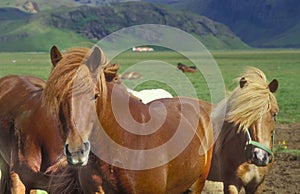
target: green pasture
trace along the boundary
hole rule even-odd
[[[280,110],[278,117],[278,121],[282,123],[293,123],[300,122],[300,88],[299,84],[300,64],[300,50],[249,50],[245,51],[219,51],[211,52],[220,69],[226,86],[228,90],[232,90],[238,84],[232,81],[241,74],[246,66],[254,66],[259,68],[265,72],[269,81],[275,78],[279,80],[279,89],[276,95]],[[51,69],[50,59],[48,53],[0,53],[0,77],[11,74],[30,75],[34,75],[46,80]],[[116,57],[113,61],[120,64],[120,71],[121,73],[129,68],[133,65],[144,61],[153,60],[161,61],[173,65],[175,72],[177,63],[181,62],[189,65],[193,65],[189,60],[175,52],[165,51],[146,53],[135,53],[128,51]],[[198,97],[210,101],[210,94],[205,81],[200,72],[193,74],[185,74],[196,90]],[[147,88],[155,88],[160,87],[168,90],[175,95],[177,94],[172,88],[164,84],[153,81],[148,81],[136,86],[135,90]],[[151,71],[153,67],[149,66],[149,74],[152,73],[167,77],[170,75],[170,72],[158,71]],[[174,80],[175,84],[180,88],[180,81],[175,76],[168,79]],[[182,88],[183,92],[186,88]]]

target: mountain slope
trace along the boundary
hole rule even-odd
[[[180,11],[174,10],[151,4],[138,2],[133,3],[123,3],[107,6],[92,7],[88,6],[75,7],[71,8],[64,7],[46,11],[42,11],[36,14],[29,14],[16,20],[1,21],[0,30],[0,41],[5,47],[0,48],[3,51],[13,51],[11,50],[26,51],[32,50],[37,51],[48,50],[52,44],[59,44],[63,48],[77,44],[81,42],[95,42],[115,31],[125,27],[141,24],[161,24],[173,26],[188,32],[200,39],[205,46],[211,49],[221,49],[248,48],[248,46],[237,37],[225,26],[219,23],[213,21],[205,17]],[[10,30],[6,30],[9,25],[15,26]]]
[[[113,32],[124,27],[128,27],[141,24],[163,24],[179,28],[192,34],[199,38],[208,48],[215,49],[238,48],[244,48],[248,47],[225,26],[219,23],[213,21],[205,17],[176,10],[170,9],[166,7],[140,2],[130,2],[128,3],[123,3],[115,4],[112,6],[88,7],[81,7],[73,11],[65,13],[53,13],[50,18],[52,19],[51,23],[57,27],[68,28],[80,33],[86,37],[92,39],[100,39]],[[54,19],[57,19],[65,22],[61,23]],[[78,21],[86,21],[83,23]]]
[[[244,41],[249,44],[256,47],[300,47],[299,35],[300,33],[300,1],[296,0],[238,0],[182,0],[178,1],[164,0],[156,0],[156,2],[167,4],[180,9],[189,10],[199,14],[204,15],[214,20],[225,24]]]

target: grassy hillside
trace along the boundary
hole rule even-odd
[[[55,9],[63,6],[68,7],[72,7],[80,5],[80,3],[76,3],[75,1],[71,0],[31,0],[33,1],[29,0],[0,0],[0,7],[9,7],[18,8],[24,11],[24,4],[27,2],[35,2],[38,6],[39,10],[43,11],[44,10]]]
[[[38,22],[25,23],[21,21],[19,22],[8,22],[0,27],[9,26],[9,34],[4,32],[8,30],[0,30],[0,36],[2,36],[1,42],[3,46],[0,51],[47,51],[54,44],[60,44],[64,48],[75,46],[82,42],[91,42],[91,41],[80,36],[74,32],[67,30],[60,30],[55,28],[51,26],[44,25]]]
[[[211,49],[239,49],[250,48],[237,37],[225,26],[219,23],[213,21],[205,17],[150,4],[146,3],[133,2],[129,3],[123,3],[110,6],[91,7],[87,6],[75,7],[63,7],[55,9],[41,11],[36,14],[30,14],[23,12],[15,8],[0,8],[0,18],[4,18],[0,23],[0,43],[5,46],[1,47],[0,51],[47,51],[52,44],[60,43],[61,47],[65,48],[85,42],[95,42],[115,31],[123,28],[141,24],[161,24],[173,26],[192,34],[203,42],[205,46]]]

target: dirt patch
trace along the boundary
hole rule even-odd
[[[265,193],[276,194],[286,193],[284,194],[293,194],[300,193],[300,155],[296,155],[284,153],[280,153],[275,155],[275,163],[269,175],[267,176],[266,180]],[[277,147],[279,142],[285,141],[288,149],[300,149],[300,123],[296,124],[281,124],[276,127],[276,134],[275,147]]]
[[[272,169],[270,173],[266,178],[266,184],[263,193],[270,194],[300,194],[300,155],[296,155],[285,153],[279,153],[275,155],[275,162]],[[276,127],[275,144],[275,148],[284,141],[288,149],[296,149],[300,150],[300,123],[295,124],[278,124]],[[210,181],[206,185],[202,193],[207,194],[217,194],[222,193],[222,189],[223,187],[222,183],[214,183]]]

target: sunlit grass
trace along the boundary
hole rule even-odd
[[[278,117],[278,121],[282,123],[291,123],[300,122],[300,88],[299,84],[300,64],[300,50],[251,50],[247,51],[222,51],[212,52],[214,58],[217,62],[222,74],[227,89],[230,90],[238,85],[232,81],[241,74],[246,66],[254,66],[259,68],[265,72],[269,81],[275,78],[279,80],[279,88],[276,95],[280,110]],[[11,74],[34,75],[46,80],[52,67],[48,53],[0,53],[0,77]],[[113,59],[113,62],[119,63],[121,73],[131,66],[144,61],[153,60],[162,61],[173,66],[175,70],[178,62],[184,63],[188,65],[193,65],[190,61],[178,53],[166,51],[162,52],[142,53],[135,53],[128,51]],[[205,81],[200,72],[193,74],[185,74],[196,90],[198,97],[210,101],[210,94]],[[167,85],[156,82],[146,82],[137,86],[137,89],[162,87],[170,91],[173,95],[175,94]],[[157,74],[168,77],[169,73],[158,71]],[[177,80],[176,84],[180,87],[180,81]],[[151,67],[148,68],[150,73]]]

